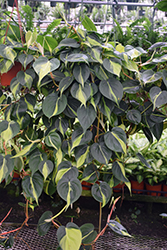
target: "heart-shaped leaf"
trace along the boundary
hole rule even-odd
[[[52,224],[52,222],[47,222],[44,220],[52,218],[53,215],[51,211],[47,211],[43,213],[38,222],[37,231],[40,236],[42,236],[46,235],[46,234],[49,230]]]
[[[105,182],[101,182],[99,186],[96,182],[92,187],[91,190],[92,196],[93,196],[96,201],[97,199],[97,201],[102,203],[102,207],[104,207],[109,201],[111,197],[112,191],[112,190],[109,185]]]

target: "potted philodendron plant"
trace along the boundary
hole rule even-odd
[[[26,32],[24,46],[7,39],[5,44],[0,45],[1,67],[1,72],[7,71],[16,59],[24,66],[11,81],[7,89],[2,87],[0,92],[1,112],[0,132],[4,150],[0,157],[0,163],[1,169],[0,182],[5,179],[6,184],[10,183],[13,173],[17,172],[21,178],[22,193],[27,200],[26,205],[31,201],[31,206],[39,204],[39,198],[43,190],[50,195],[57,193],[66,203],[65,207],[55,216],[47,210],[38,222],[38,231],[40,235],[46,234],[52,223],[58,228],[57,234],[59,243],[59,249],[65,250],[69,244],[73,250],[85,249],[85,244],[93,245],[97,238],[93,225],[85,224],[80,227],[74,223],[69,223],[65,226],[60,226],[55,221],[58,215],[69,208],[82,194],[82,181],[92,182],[91,194],[100,204],[100,215],[103,207],[111,200],[114,183],[114,178],[128,186],[130,191],[130,183],[126,176],[123,162],[127,151],[127,139],[129,135],[139,130],[143,130],[147,137],[151,141],[153,134],[158,140],[161,136],[164,118],[162,105],[166,105],[166,83],[165,57],[162,50],[161,58],[153,50],[163,46],[158,44],[150,48],[151,57],[149,61],[141,61],[142,55],[146,53],[142,48],[135,48],[131,46],[113,45],[103,38],[89,18],[85,16],[81,21],[84,28],[75,29],[66,22],[68,27],[66,35],[59,43],[52,36],[46,36],[50,30],[59,20],[55,21],[42,35],[35,30]],[[107,226],[123,235],[128,235],[125,229],[118,223],[110,219],[112,211],[111,211],[106,226],[99,235],[103,234]],[[110,177],[106,182],[100,178],[107,169]],[[161,64],[161,71],[156,72],[160,68],[154,66]],[[154,59],[153,55],[159,57]],[[61,33],[61,28],[57,31]]]

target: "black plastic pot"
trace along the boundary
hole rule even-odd
[[[128,11],[135,10],[137,9],[137,6],[126,6],[128,7]],[[137,0],[127,0],[127,2],[136,3],[139,1]]]
[[[13,7],[14,3],[14,0],[8,0],[8,6]],[[16,7],[16,4],[15,5]]]
[[[50,7],[55,7],[56,6],[56,2],[55,1],[51,1],[50,3]]]

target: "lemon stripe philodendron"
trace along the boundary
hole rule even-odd
[[[81,181],[85,180],[93,184],[91,191],[93,197],[104,206],[110,201],[112,194],[112,187],[119,182],[125,182],[130,191],[130,183],[125,174],[124,159],[127,153],[128,136],[142,129],[147,138],[151,142],[153,134],[159,141],[163,128],[163,124],[166,118],[165,109],[167,101],[167,74],[166,65],[167,57],[162,49],[167,43],[155,44],[146,51],[139,47],[135,48],[129,45],[125,46],[115,44],[102,36],[97,31],[95,26],[86,15],[81,21],[84,27],[75,29],[67,23],[68,29],[57,29],[59,33],[63,32],[64,38],[58,42],[53,36],[52,29],[60,24],[60,20],[54,21],[43,34],[39,34],[36,29],[25,33],[25,42],[24,46],[11,38],[9,34],[5,44],[0,44],[0,64],[1,74],[7,73],[17,60],[22,64],[22,69],[12,80],[9,87],[1,88],[0,93],[1,114],[0,131],[3,144],[0,160],[0,183],[5,179],[6,184],[10,183],[13,173],[17,171],[21,175],[22,191],[25,198],[38,204],[38,200],[43,190],[49,195],[56,193],[68,203],[63,210],[67,210],[82,194]],[[73,222],[64,227],[60,227],[58,231],[59,249],[79,249],[81,244],[84,250],[84,244],[92,243],[96,237],[93,226],[89,226],[88,233],[86,227],[80,228]],[[46,212],[39,223],[41,236],[49,230],[51,223],[55,223],[54,218],[50,212]],[[113,222],[108,222],[111,228],[123,235],[127,235],[124,228]],[[161,53],[156,53],[157,47]],[[99,184],[95,183],[99,179]]]

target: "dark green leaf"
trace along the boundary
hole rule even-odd
[[[124,182],[128,182],[128,178],[127,180],[125,173],[125,169],[122,163],[117,161],[115,161],[112,165],[112,172],[115,177],[120,181]]]
[[[100,163],[104,164],[108,164],[108,162],[112,155],[112,151],[106,146],[104,142],[98,142],[100,143],[95,143],[91,145],[90,150],[91,153],[94,158]]]
[[[118,104],[121,100],[123,95],[123,89],[122,85],[117,79],[113,78],[111,80],[111,78],[107,80],[102,80],[100,83],[99,89],[102,94],[103,95],[109,99],[113,101],[118,105]]]
[[[109,201],[111,197],[112,191],[112,190],[109,185],[105,182],[101,182],[99,186],[96,182],[92,187],[91,190],[92,196],[93,196],[96,201],[97,199],[97,201],[102,203],[102,207],[104,207]]]
[[[86,15],[85,15],[83,20],[81,20],[81,22],[85,29],[89,31],[97,31],[96,27],[90,18]]]
[[[152,132],[156,139],[159,141],[159,140],[161,137],[163,130],[163,123],[156,123],[151,129]]]
[[[85,85],[83,86],[80,84],[76,82],[75,82],[72,87],[71,90],[71,94],[75,99],[79,100],[82,104],[86,106],[86,103],[89,98],[91,94],[91,88],[89,84],[87,83],[83,84]]]
[[[43,213],[38,222],[37,230],[39,235],[42,236],[46,235],[46,234],[49,230],[52,224],[52,222],[45,222],[46,219],[48,219],[52,218],[53,215],[51,211],[47,211]]]
[[[121,152],[126,153],[126,134],[123,129],[122,129],[118,127],[114,127],[111,131],[112,132],[107,132],[104,136],[104,140],[107,147],[113,151],[117,152]]]
[[[103,61],[103,65],[106,70],[115,75],[120,76],[121,68],[121,64],[122,66],[121,60],[113,57],[114,58],[107,59],[106,57]]]
[[[23,65],[24,69],[26,69],[28,65],[32,62],[33,62],[34,58],[33,55],[27,54],[29,55],[27,55],[23,53],[19,55],[18,58],[19,62]]]
[[[138,92],[140,90],[141,86],[139,81],[133,80],[127,79],[129,80],[127,80],[122,84],[123,86],[123,90],[125,93],[134,94]]]
[[[110,220],[108,224],[111,229],[116,233],[122,236],[125,236],[132,237],[127,231],[125,227],[120,224],[120,223],[115,220]]]
[[[90,70],[88,66],[84,63],[85,64],[79,64],[81,65],[76,64],[73,69],[73,74],[76,80],[80,83],[81,83],[82,86],[84,86],[84,84],[87,80],[88,79],[90,74]]]
[[[87,107],[86,107],[83,105],[77,109],[77,116],[82,127],[85,132],[91,125],[94,121],[96,117],[96,112],[93,107],[94,106],[90,105]]]
[[[97,169],[96,165],[92,164],[88,165],[87,165],[83,172],[82,180],[83,182],[83,180],[87,182],[92,183],[96,182],[100,174],[99,173],[97,170]]]
[[[42,109],[45,115],[50,118],[53,116],[57,115],[61,113],[62,113],[65,108],[67,104],[67,99],[65,95],[63,95],[59,97],[58,97],[57,93],[53,92],[54,93],[49,94],[45,99],[42,106]]]
[[[76,48],[80,47],[80,44],[75,40],[71,38],[66,38],[62,40],[61,41],[58,46],[59,48],[63,46],[66,47]]]
[[[127,113],[126,118],[131,122],[137,125],[138,124],[141,122],[141,114],[138,110],[132,109],[133,110],[129,110]]]
[[[98,232],[94,231],[94,225],[90,223],[87,223],[83,225],[80,227],[80,229],[82,233],[82,243],[85,244],[89,244],[93,242],[97,235],[97,233]]]
[[[25,176],[22,181],[22,184],[23,192],[27,198],[32,198],[36,200],[36,201],[38,205],[38,199],[42,192],[43,188],[43,180],[42,176],[38,173],[36,171],[32,177],[28,176]]]
[[[167,91],[163,90],[162,91],[159,87],[155,86],[154,87],[153,86],[149,92],[151,98],[151,102],[152,101],[154,106],[153,107],[154,110],[157,106],[158,107],[162,106],[162,105],[167,103]]]
[[[61,93],[62,94],[72,83],[74,79],[74,78],[70,76],[66,76],[68,77],[64,77],[63,80],[62,78],[59,84],[59,89]]]
[[[149,164],[143,156],[144,155],[142,155],[138,152],[136,155],[143,164],[149,168],[151,168],[150,164]]]
[[[50,160],[46,160],[48,161],[43,161],[39,163],[38,168],[41,173],[44,177],[44,180],[46,180],[49,175],[53,170],[54,166],[52,161]]]
[[[45,141],[45,142],[47,146],[55,148],[57,151],[61,145],[61,139],[58,133],[53,131],[52,133],[52,131],[46,136]]]

